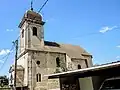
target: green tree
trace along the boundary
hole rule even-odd
[[[10,85],[9,84],[9,78],[8,80],[7,76],[0,76],[0,86],[2,87]]]

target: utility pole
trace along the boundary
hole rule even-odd
[[[14,43],[15,47],[15,51],[16,51],[15,55],[15,59],[14,72],[14,90],[16,90],[16,78],[17,66],[17,60],[18,48],[18,41],[17,39]]]

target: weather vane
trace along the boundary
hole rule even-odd
[[[33,12],[33,1],[31,1],[31,9]]]

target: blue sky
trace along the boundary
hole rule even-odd
[[[120,0],[50,0],[41,12],[43,19],[46,23],[44,26],[45,30],[45,40],[55,41],[61,43],[67,43],[72,44],[79,45],[84,48],[93,55],[93,60],[94,64],[98,64],[110,62],[119,60],[120,58],[120,10]],[[0,47],[0,67],[2,67],[2,69],[0,69],[0,75],[8,74],[9,66],[13,63],[14,59],[14,51],[12,51],[9,57],[3,66],[3,62],[6,60],[1,58],[11,51],[8,50],[10,49],[12,45],[12,41],[16,39],[19,33],[19,30],[18,25],[26,10],[30,9],[30,0],[11,0],[13,1],[7,0],[2,0],[0,4],[0,30],[1,28],[0,39],[1,42]],[[41,6],[45,0],[33,0],[34,2],[33,6],[35,11],[38,11]]]

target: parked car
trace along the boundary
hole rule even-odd
[[[99,90],[120,90],[120,77],[113,77],[115,78],[110,78],[105,80],[102,84]]]

